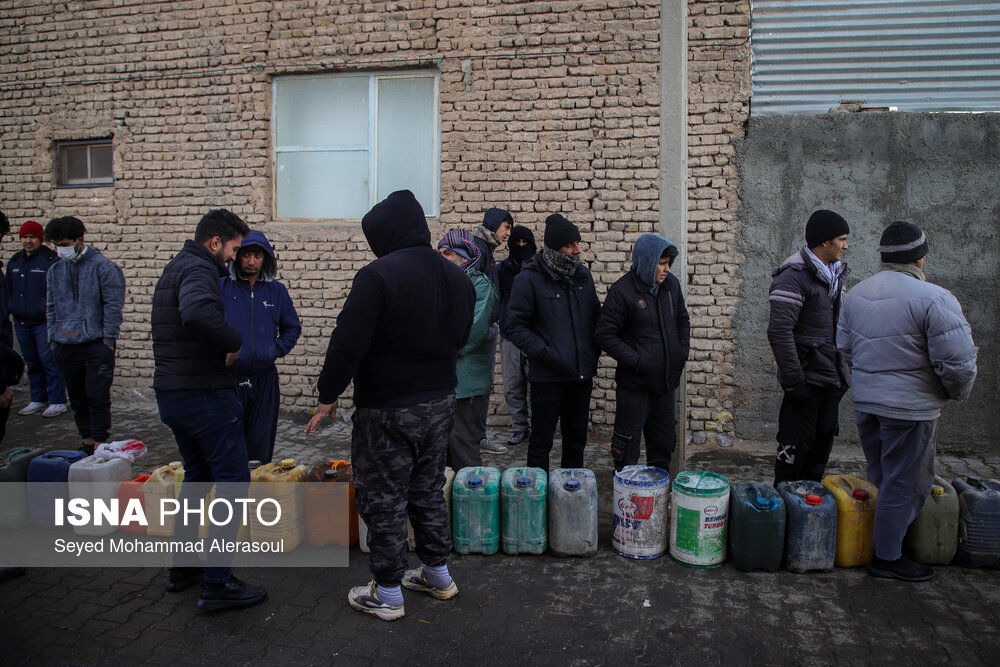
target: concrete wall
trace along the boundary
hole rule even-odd
[[[922,226],[928,237],[927,279],[952,291],[961,302],[979,349],[979,377],[970,401],[949,406],[942,417],[939,442],[949,448],[974,450],[994,442],[1000,416],[995,404],[1000,376],[997,285],[1000,212],[1000,114],[966,114],[832,113],[818,116],[774,116],[750,119],[744,140],[737,143],[737,161],[741,176],[741,225],[737,243],[746,259],[737,273],[741,282],[735,328],[737,347],[735,414],[739,436],[773,439],[780,398],[773,359],[766,338],[770,273],[782,260],[804,244],[804,224],[813,209],[826,208],[839,212],[851,224],[850,247],[844,257],[853,270],[848,288],[878,270],[877,242],[886,224],[902,218]],[[841,410],[841,437],[857,440],[853,410],[847,396]]]

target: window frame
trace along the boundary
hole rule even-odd
[[[88,188],[113,186],[115,182],[114,171],[114,151],[113,136],[99,139],[60,141],[55,141],[55,154],[56,188]],[[85,181],[77,182],[64,182],[64,175],[68,179],[68,173],[64,173],[64,168],[63,162],[66,148],[75,146],[87,146],[87,161],[88,177]],[[92,146],[106,146],[110,148],[112,155],[111,168],[112,172],[109,179],[96,179],[90,175],[92,171]],[[65,172],[69,172],[67,167]]]
[[[271,94],[271,120],[270,124],[271,150],[270,160],[272,197],[272,220],[279,222],[316,222],[337,221],[360,222],[361,218],[350,218],[333,216],[313,218],[282,218],[278,216],[277,171],[277,158],[280,153],[313,152],[357,152],[364,151],[368,153],[368,195],[369,209],[377,203],[378,181],[378,166],[377,162],[379,135],[377,123],[379,104],[378,97],[379,79],[431,78],[433,83],[433,139],[435,168],[432,172],[432,210],[425,209],[425,215],[429,218],[437,218],[440,214],[441,152],[440,95],[440,71],[427,69],[408,70],[348,72],[330,72],[307,74],[281,74],[272,77]],[[368,111],[368,129],[369,143],[365,145],[335,146],[279,146],[277,142],[277,131],[280,120],[278,112],[278,85],[280,80],[293,78],[300,79],[355,78],[367,78],[370,104]]]

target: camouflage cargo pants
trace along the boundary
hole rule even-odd
[[[408,516],[413,526],[417,555],[424,564],[435,567],[445,564],[452,547],[445,501],[442,491],[448,439],[454,418],[455,398],[449,397],[401,408],[358,408],[353,416],[352,459],[355,483],[355,504],[369,531],[370,568],[377,583],[390,586],[400,584],[406,568],[405,552],[407,535],[406,522]]]

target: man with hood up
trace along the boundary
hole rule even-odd
[[[244,341],[239,358],[229,370],[237,379],[237,394],[243,407],[243,427],[249,460],[258,460],[263,464],[271,462],[275,443],[280,393],[275,360],[286,355],[294,347],[301,333],[301,325],[286,287],[276,279],[276,261],[273,248],[262,232],[254,230],[244,237],[235,259],[229,266],[229,275],[221,280],[222,297],[227,321],[239,330]]]
[[[610,287],[596,327],[595,338],[602,349],[616,359],[616,411],[612,445],[612,455],[616,471],[639,462],[641,437],[645,436],[647,464],[668,471],[672,453],[676,444],[675,404],[674,397],[690,348],[690,324],[679,281],[669,270],[678,254],[677,246],[662,236],[648,233],[640,236],[632,250],[632,269]]]
[[[507,445],[518,445],[525,441],[530,433],[530,413],[528,406],[527,358],[503,332],[507,323],[507,308],[514,279],[520,272],[524,263],[538,251],[533,234],[528,227],[518,225],[513,228],[508,241],[509,257],[499,264],[497,270],[497,284],[500,302],[499,306],[500,350],[503,386],[506,404],[512,419],[512,431],[507,441]]]
[[[319,404],[305,432],[316,430],[324,418],[335,418],[338,398],[354,379],[352,454],[356,507],[368,527],[369,563],[374,581],[350,590],[347,600],[354,609],[393,621],[405,615],[400,585],[446,600],[459,592],[448,572],[447,559],[452,545],[445,502],[442,491],[449,433],[454,419],[457,357],[469,338],[476,301],[475,289],[464,272],[432,248],[424,211],[410,190],[393,192],[364,216],[361,229],[377,259],[359,270],[333,330],[318,384]],[[412,523],[421,568],[406,570],[407,517]]]

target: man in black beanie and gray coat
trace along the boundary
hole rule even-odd
[[[507,308],[504,333],[528,358],[528,377],[530,389],[531,428],[526,465],[547,470],[557,422],[561,422],[563,445],[561,468],[582,468],[589,421],[589,404],[600,351],[593,339],[600,306],[591,272],[581,261],[581,238],[578,228],[560,214],[553,214],[546,219],[543,250],[525,263],[522,270],[514,279]]]
[[[836,327],[844,284],[850,269],[840,260],[847,247],[848,224],[839,214],[826,210],[817,210],[809,218],[805,229],[806,245],[788,258],[774,272],[769,294],[770,316],[767,334],[777,365],[778,380],[784,392],[779,415],[774,483],[792,480],[822,480],[835,436],[839,433],[838,416],[839,404],[849,385],[849,374],[845,363],[836,347]]]

